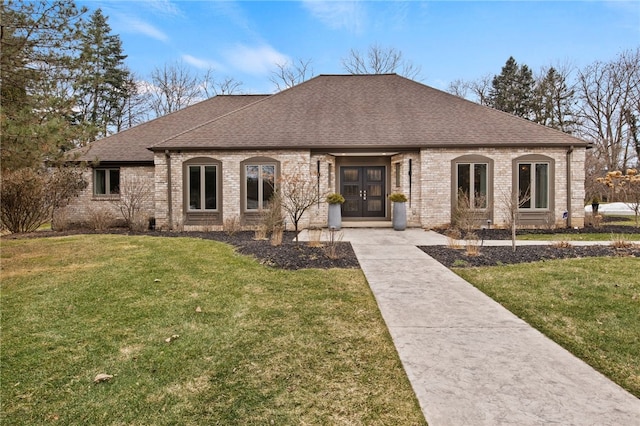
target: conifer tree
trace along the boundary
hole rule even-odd
[[[79,10],[72,2],[62,0],[21,2],[9,0],[0,3],[0,13],[2,17],[2,26],[0,34],[0,77],[2,82],[0,91],[2,110],[0,121],[2,140],[0,147],[0,159],[3,170],[13,170],[25,167],[39,167],[45,159],[51,162],[60,156],[61,152],[70,146],[82,130],[82,126],[72,126],[71,121],[73,102],[69,88],[75,59],[78,53],[79,27],[84,9]]]
[[[532,106],[533,120],[538,123],[568,133],[573,133],[576,123],[575,118],[575,111],[572,109],[575,102],[575,90],[569,87],[567,84],[566,72],[560,71],[553,67],[549,67],[546,71],[543,76],[536,84]]]
[[[89,136],[90,140],[105,136],[114,131],[121,119],[123,101],[130,97],[130,73],[123,63],[126,57],[123,53],[122,44],[119,36],[111,34],[111,29],[101,9],[97,9],[90,17],[81,34],[81,53],[79,59],[78,75],[74,83],[75,94],[79,111],[75,120],[80,123],[87,123],[93,131]]]
[[[505,64],[500,75],[494,76],[489,94],[488,104],[494,108],[504,111],[523,118],[531,118],[534,81],[532,71],[525,65],[519,66],[513,57],[510,57]]]

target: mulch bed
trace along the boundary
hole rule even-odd
[[[92,234],[107,233],[127,235],[146,235],[162,237],[188,237],[215,240],[233,245],[239,253],[253,256],[261,263],[272,267],[293,270],[311,268],[360,268],[359,263],[349,242],[336,242],[335,256],[330,257],[326,244],[322,247],[312,247],[306,242],[295,243],[295,232],[285,232],[282,245],[274,246],[267,240],[254,240],[255,232],[245,231],[230,234],[223,232],[192,232],[150,231],[142,233],[133,233],[124,229],[113,229],[108,231],[72,230],[63,232],[49,231],[40,231],[28,234],[5,235],[2,239],[33,238],[82,234]],[[559,259],[610,256],[627,256],[640,257],[640,248],[637,244],[632,247],[617,249],[608,245],[557,247],[547,245],[527,246],[517,246],[515,253],[511,247],[481,247],[478,256],[468,256],[465,249],[455,249],[443,246],[426,246],[419,248],[447,267],[465,267],[488,266]],[[518,235],[527,234],[549,234],[551,240],[555,233],[570,233],[574,234],[593,233],[629,234],[640,233],[638,228],[605,225],[600,228],[593,228],[549,230],[518,230]],[[478,235],[481,240],[506,240],[511,239],[510,231],[502,229],[479,230]]]
[[[251,231],[243,231],[232,234],[224,232],[195,232],[151,231],[140,233],[131,232],[125,229],[112,229],[107,231],[77,230],[71,230],[62,232],[52,231],[39,231],[27,234],[14,234],[3,236],[2,239],[36,238],[83,234],[96,234],[143,235],[162,237],[185,237],[198,238],[218,241],[233,245],[239,253],[255,257],[261,264],[282,269],[294,270],[310,268],[328,269],[333,268],[361,268],[349,242],[337,242],[335,248],[335,256],[329,256],[329,248],[325,242],[323,247],[312,247],[306,242],[295,242],[295,232],[284,232],[282,245],[273,246],[269,240],[255,240],[255,233]]]
[[[547,245],[521,246],[516,243],[515,253],[511,246],[482,246],[478,256],[469,256],[464,248],[458,249],[442,246],[424,246],[419,248],[432,257],[447,267],[468,267],[491,266],[541,261],[558,259],[613,256],[625,256],[640,257],[640,246],[636,244],[626,248],[616,248],[605,244],[601,245],[583,246],[555,247]],[[518,229],[516,235],[549,235],[549,240],[553,240],[554,234],[564,234],[577,235],[595,233],[602,233],[614,235],[640,234],[640,228],[605,224],[599,228],[587,227],[576,229],[571,228],[559,229]],[[475,232],[481,243],[486,240],[511,240],[511,229],[482,229]],[[441,233],[445,233],[445,229],[435,230]]]
[[[636,245],[628,248],[616,248],[606,245],[555,247],[548,245],[538,245],[534,246],[517,246],[514,252],[511,246],[488,246],[480,247],[478,255],[474,256],[467,255],[465,248],[457,249],[444,246],[421,246],[420,249],[439,262],[448,267],[469,267],[492,266],[572,258],[619,256],[625,256],[640,257],[640,246]]]

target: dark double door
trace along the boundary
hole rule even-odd
[[[344,166],[340,168],[340,192],[344,196],[345,201],[342,207],[342,216],[354,218],[360,217],[365,218],[374,218],[385,217],[386,196],[385,189],[385,166]]]

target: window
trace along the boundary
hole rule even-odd
[[[94,169],[94,195],[119,195],[120,179],[120,170],[116,168],[110,169]]]
[[[267,210],[269,207],[269,202],[275,191],[276,164],[244,164],[245,188],[245,209],[248,211],[256,211]]]
[[[395,167],[395,185],[396,187],[400,187],[402,186],[401,173],[401,163],[394,163]]]
[[[217,210],[217,165],[188,165],[188,209],[191,211]]]
[[[520,209],[549,209],[549,196],[550,190],[549,186],[550,178],[550,164],[547,162],[520,162],[518,165],[518,181],[517,185],[519,197],[519,205]]]
[[[463,203],[473,209],[486,209],[488,205],[488,170],[489,168],[487,163],[457,163],[456,178],[458,203]]]

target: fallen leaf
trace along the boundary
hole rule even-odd
[[[166,343],[170,343],[175,340],[179,338],[179,335],[175,334],[170,337],[166,338],[165,341]]]
[[[202,310],[200,306],[198,306],[195,311],[198,313],[202,312]]]
[[[108,374],[102,373],[98,374],[97,374],[94,379],[94,383],[106,382],[113,378],[113,376]]]

